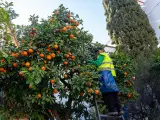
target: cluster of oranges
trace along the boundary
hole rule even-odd
[[[124,81],[125,83],[125,87],[126,85],[130,87],[133,86],[133,82],[130,80],[126,80],[128,81]],[[127,96],[128,98],[132,98],[133,94],[133,92],[131,92],[127,94]],[[125,71],[124,73],[124,77],[127,78],[128,76],[128,72]],[[122,65],[120,66],[121,70],[124,66],[124,68],[127,67],[127,64],[124,64],[122,68]],[[133,75],[132,80],[135,80],[137,78],[134,76]]]
[[[0,67],[0,72],[6,73],[6,69],[2,67]],[[4,63],[5,61],[3,58],[1,61],[0,59],[0,63]]]
[[[65,58],[69,59],[70,58],[73,60],[75,60],[76,57],[69,52],[69,54],[68,52],[65,56]]]
[[[6,73],[6,69],[2,67],[0,67],[0,72]]]
[[[58,90],[57,89],[53,89],[53,93],[56,94],[58,93]],[[39,93],[35,96],[39,99],[41,98],[41,94]],[[50,82],[51,84],[55,84],[55,80],[53,79],[51,79]],[[29,88],[32,88],[32,86],[29,86]]]
[[[11,54],[12,56],[17,58],[19,56],[27,57],[28,56],[33,53],[34,53],[34,50],[31,48],[26,51],[19,51],[19,53],[13,53]],[[31,63],[27,61],[28,62],[22,62],[22,66],[27,66],[25,67],[29,68],[30,71],[32,69],[30,67]],[[14,62],[16,63],[13,63],[13,67],[15,68],[18,67],[18,63]]]
[[[17,58],[17,57],[21,55],[21,56],[26,57],[34,53],[34,50],[31,48],[26,51],[19,51],[19,53],[11,53],[12,56]],[[56,57],[56,54],[55,53],[51,53],[45,56],[43,53],[41,53],[38,55],[42,58],[44,58],[49,61]],[[28,62],[22,62],[22,66],[24,66],[28,68],[30,72],[32,70],[31,63],[27,61]],[[18,67],[18,63],[14,62],[16,63],[13,63],[13,67],[15,68]],[[56,44],[55,44],[53,48],[57,50],[59,46]],[[43,66],[40,68],[45,71],[47,69],[45,68],[47,67]],[[51,50],[50,46],[48,46],[47,51],[50,52],[50,48]],[[43,62],[46,63],[46,61]]]
[[[90,82],[86,82],[86,86],[90,89],[88,89],[88,94],[91,95],[93,93],[97,94],[95,95],[100,95],[100,91],[97,89],[93,90],[92,87],[92,83]],[[80,96],[83,96],[84,94],[84,92],[80,92]]]
[[[62,28],[61,32],[66,32],[68,30],[72,29],[73,27],[72,26],[66,26]],[[76,37],[73,34],[71,34],[69,36],[70,39],[76,39]],[[75,28],[75,27],[74,27]]]
[[[79,24],[79,22],[74,20],[75,19],[71,19],[71,14],[69,13],[65,16],[70,20],[70,24],[72,25],[67,25],[62,28],[61,31],[62,32],[67,32],[67,30],[70,30],[74,28],[75,30],[76,28]],[[73,34],[69,34],[69,38],[72,39],[76,39],[76,38]],[[57,10],[55,14],[58,15],[59,13]],[[53,22],[53,20],[51,17],[50,22]]]

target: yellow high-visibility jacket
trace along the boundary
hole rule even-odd
[[[101,65],[99,66],[98,67],[98,71],[108,70],[111,71],[112,75],[112,76],[116,77],[116,74],[112,60],[107,53],[104,52],[99,54],[104,56],[104,59]]]

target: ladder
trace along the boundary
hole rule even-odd
[[[96,112],[97,116],[97,120],[125,120],[123,115],[119,116],[110,116],[106,114],[107,115],[101,114],[100,113],[98,107],[99,102],[100,104],[104,104],[104,101],[100,100],[97,100],[95,99]]]

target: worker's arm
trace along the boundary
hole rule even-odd
[[[103,55],[99,55],[97,59],[98,60],[93,61],[91,60],[87,61],[92,64],[93,64],[98,67],[99,66],[101,65],[104,59],[104,56]]]

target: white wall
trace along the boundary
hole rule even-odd
[[[151,25],[155,31],[157,38],[160,39],[160,31],[159,27],[160,23],[160,0],[145,0],[144,4],[144,8],[142,5],[142,9],[144,10],[148,17],[151,24]]]

